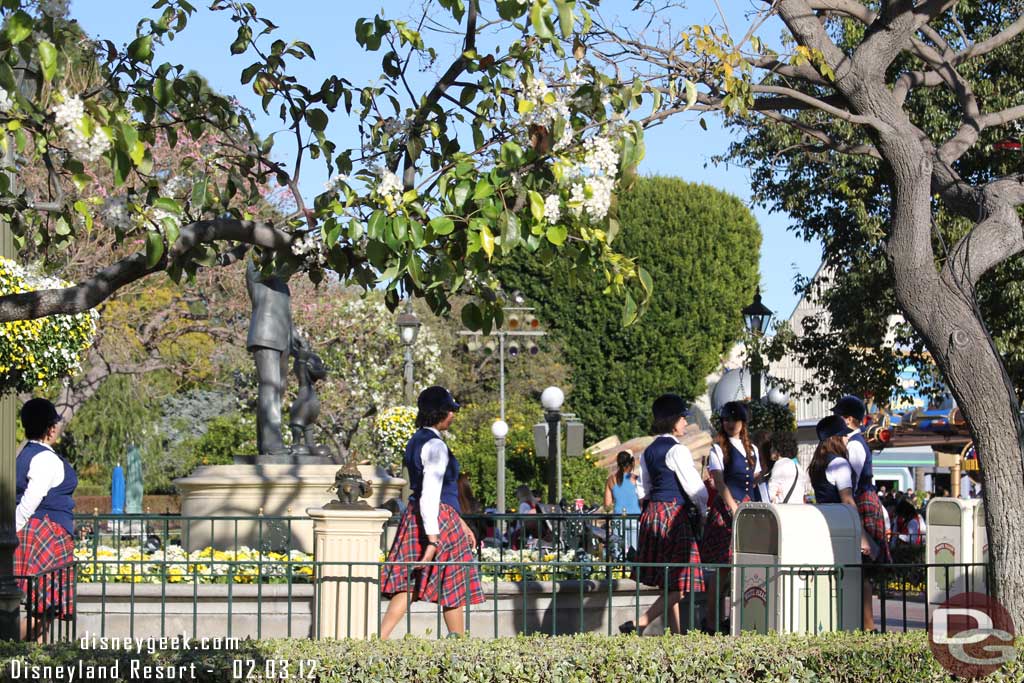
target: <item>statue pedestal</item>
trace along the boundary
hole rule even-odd
[[[335,494],[327,489],[333,486],[339,465],[331,463],[306,465],[274,464],[245,464],[201,466],[189,476],[173,481],[181,495],[182,541],[187,550],[191,551],[211,546],[218,549],[231,549],[241,546],[266,550],[285,550],[294,549],[309,553],[313,552],[313,523],[304,513],[307,508],[318,508],[335,499]],[[369,477],[361,468],[361,474],[373,484],[373,494],[368,501],[371,506],[379,507],[404,485],[404,480],[377,476]],[[303,517],[294,521],[275,520],[274,517]]]
[[[378,627],[380,591],[380,568],[379,563],[381,530],[391,515],[387,510],[310,508],[306,512],[313,519],[316,557],[319,563],[317,581],[319,589],[314,635],[320,639],[356,638],[363,639],[379,634]]]

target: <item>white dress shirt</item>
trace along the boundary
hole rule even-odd
[[[720,447],[717,443],[712,445],[707,466],[709,472],[725,470],[724,463],[724,458]],[[759,452],[756,446],[751,443],[751,448],[753,452],[754,462],[753,477],[755,478],[760,474],[761,470]],[[729,437],[729,442],[741,453],[745,453],[743,442],[739,437]],[[762,483],[757,486],[760,493],[761,501],[769,502],[767,486]]]
[[[771,472],[771,478],[768,486],[771,503],[781,504],[791,489],[793,490],[786,504],[802,504],[804,500],[805,480],[802,470],[797,463],[795,458],[781,458],[774,463]]]
[[[849,462],[845,459],[841,457],[835,457],[827,466],[825,474],[826,480],[835,486],[840,492],[844,489],[853,489],[853,471]]]
[[[35,443],[46,449],[34,456],[29,466],[27,487],[16,509],[16,532],[20,532],[27,524],[29,520],[36,511],[41,502],[51,489],[61,484],[64,480],[64,463],[48,444],[30,440],[29,443]]]
[[[419,505],[420,514],[424,530],[427,535],[439,535],[440,531],[439,524],[440,502],[444,475],[448,465],[448,450],[439,431],[431,427],[426,427],[437,436],[429,441],[421,448],[420,456],[423,467],[423,482]]]
[[[869,456],[861,442],[849,438],[847,442],[847,449],[848,459],[853,472],[853,481],[855,485],[859,480],[863,469]],[[859,429],[851,433],[850,437],[860,433]]]
[[[702,517],[706,516],[708,494],[703,482],[693,463],[693,457],[689,449],[678,442],[678,438],[670,434],[660,436],[673,439],[677,444],[670,448],[665,458],[666,466],[674,472],[681,486],[689,498],[698,508]],[[637,494],[640,501],[645,498],[650,475],[647,469],[645,458],[641,455],[639,472],[636,483]]]

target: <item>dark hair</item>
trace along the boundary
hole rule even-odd
[[[675,416],[655,418],[652,422],[651,433],[655,435],[667,434],[672,432],[680,417],[686,417],[682,415],[677,415]]]
[[[842,436],[832,436],[820,442],[816,448],[813,456],[808,468],[808,475],[812,483],[820,485],[824,482],[826,471],[830,455],[837,455],[847,459],[847,453],[846,444]]]
[[[907,498],[903,498],[895,505],[895,515],[904,519],[913,519],[918,513],[916,507]]]
[[[626,467],[632,466],[634,462],[634,457],[632,452],[628,450],[622,450],[616,455],[617,472],[615,473],[616,483],[621,484],[624,477]]]
[[[457,482],[459,503],[463,515],[477,513],[480,509],[480,504],[474,497],[471,486],[469,482],[469,475],[465,472],[460,472]]]
[[[726,470],[728,470],[731,460],[729,437],[725,431],[721,420],[719,420],[718,432],[716,436],[716,442],[719,446],[721,450],[723,458],[723,464]],[[755,458],[748,429],[747,421],[740,421],[741,427],[739,437],[744,447],[746,461],[748,467],[753,468],[755,460]]]
[[[433,410],[425,411],[421,410],[417,412],[415,423],[416,428],[433,427],[443,421],[447,416],[450,411],[446,410],[437,411]]]
[[[781,457],[792,458],[797,457],[798,453],[798,445],[795,432],[789,431],[778,431],[772,433],[766,442],[766,446],[769,450],[769,454],[773,451],[778,452]]]

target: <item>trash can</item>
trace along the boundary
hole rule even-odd
[[[985,592],[984,567],[964,567],[970,564],[987,562],[987,531],[985,526],[984,509],[980,500],[940,497],[930,501],[927,506],[926,553],[928,603],[934,605],[942,604],[955,595],[968,591]],[[939,565],[957,565],[947,569]]]
[[[731,632],[736,636],[742,631],[798,633],[818,633],[826,631],[855,630],[861,626],[861,563],[860,548],[861,522],[857,511],[846,505],[780,505],[761,503],[747,503],[740,506],[734,518]]]

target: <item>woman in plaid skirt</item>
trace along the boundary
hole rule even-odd
[[[78,483],[77,475],[69,463],[51,448],[59,437],[61,417],[51,402],[40,397],[25,402],[19,415],[28,441],[16,458],[16,528],[19,544],[14,553],[14,574],[18,577],[43,577],[31,582],[26,578],[18,581],[20,589],[26,594],[26,613],[32,618],[30,634],[28,620],[21,624],[22,639],[39,639],[53,618],[70,619],[73,614],[73,564],[74,558],[73,495]]]
[[[693,463],[692,453],[678,440],[685,432],[688,408],[684,400],[676,394],[665,394],[654,401],[652,433],[659,435],[641,455],[639,475],[636,484],[637,494],[643,505],[639,526],[637,562],[661,565],[689,565],[691,566],[640,567],[637,574],[641,583],[668,589],[668,627],[672,632],[681,633],[680,601],[687,592],[702,592],[704,587],[700,564],[701,560],[694,525],[700,523],[706,515],[707,491]],[[642,632],[651,619],[660,614],[664,596],[660,594],[658,599],[646,612],[635,626],[629,622],[619,628],[625,632],[636,630]]]
[[[708,521],[701,546],[701,555],[704,563],[729,564],[733,560],[731,548],[733,517],[740,503],[749,501],[758,502],[768,499],[763,484],[759,484],[761,471],[760,452],[751,442],[748,431],[749,413],[746,405],[736,400],[723,405],[720,410],[720,423],[716,441],[709,454],[708,467],[716,492],[714,500],[709,509]],[[717,631],[722,620],[720,615],[729,611],[728,601],[730,569],[720,568],[709,572],[709,583],[706,600],[708,612],[704,630]],[[728,631],[728,624],[722,623],[724,630]]]
[[[871,539],[872,552],[864,558],[864,564],[883,565],[893,562],[886,534],[888,528],[873,480],[872,452],[862,432],[867,410],[862,400],[858,396],[846,395],[839,399],[833,409],[833,415],[841,418],[850,432],[846,437],[847,457],[853,473],[853,494],[864,529]],[[865,630],[874,630],[872,602],[871,571],[865,571],[863,613]]]
[[[417,431],[407,444],[404,463],[409,473],[412,494],[382,571],[381,594],[391,600],[381,623],[381,638],[386,640],[407,612],[410,602],[420,599],[441,605],[449,633],[462,634],[465,630],[464,605],[482,603],[484,598],[477,567],[467,564],[451,566],[442,563],[472,563],[475,538],[461,516],[458,488],[459,464],[440,436],[452,423],[459,405],[444,387],[433,386],[424,390],[418,397]],[[431,561],[443,564],[423,566]]]

